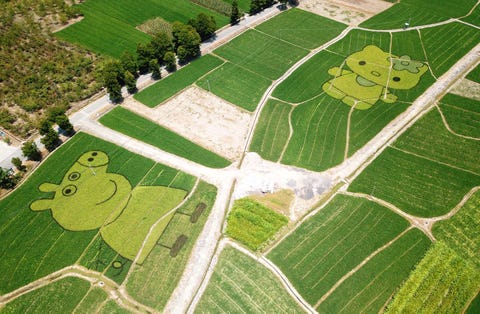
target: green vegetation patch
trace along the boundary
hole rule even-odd
[[[198,79],[210,71],[218,67],[223,63],[220,59],[210,55],[206,55],[199,58],[172,74],[134,95],[135,99],[150,107],[154,107],[158,105],[190,85]]]
[[[216,54],[234,63],[271,80],[275,80],[279,77],[288,69],[302,57],[306,55],[308,51],[267,35],[255,30],[249,30],[214,51]]]
[[[99,119],[101,123],[110,128],[171,153],[209,167],[218,168],[222,168],[228,166],[231,162],[202,147],[159,125],[128,110],[121,107],[116,107],[106,115]]]
[[[238,7],[244,12],[248,12],[250,8],[251,0],[238,0]],[[234,1],[232,0],[222,0],[225,2],[230,4]]]
[[[465,77],[468,79],[474,81],[478,83],[480,83],[480,65],[478,65]],[[477,8],[480,13],[480,6],[477,7]]]
[[[130,295],[138,301],[161,311],[167,302],[178,283],[184,271],[184,268],[187,263],[194,245],[198,236],[202,230],[211,210],[216,198],[216,188],[202,181],[200,181],[190,197],[177,211],[169,223],[165,231],[158,240],[156,245],[148,257],[142,265],[135,265],[127,283],[126,287]],[[172,248],[180,235],[186,236],[187,238],[181,249],[174,258],[171,256]],[[195,223],[191,221],[191,216],[195,211],[198,205],[204,203],[206,206],[204,210]]]
[[[447,20],[452,17],[461,17],[467,14],[476,2],[475,0],[463,0],[455,2],[447,2],[440,0],[423,1],[409,0],[403,0],[395,4],[389,9],[376,15],[368,20],[359,25],[363,27],[375,29],[398,29],[403,27],[406,22],[410,22],[410,26],[416,26],[430,24]]]
[[[52,283],[46,286],[23,295],[6,304],[2,310],[1,308],[2,313],[71,313],[75,310],[79,311],[89,309],[94,311],[99,308],[108,296],[103,290],[97,289],[91,289],[90,283],[79,278],[73,277],[68,277]]]
[[[114,0],[98,1],[90,0],[77,5],[84,15],[84,19],[60,31],[56,34],[66,40],[77,43],[99,53],[118,58],[126,50],[134,52],[138,43],[148,41],[150,37],[135,27],[154,17],[160,17],[169,22],[179,21],[185,23],[200,13],[204,13],[215,18],[218,26],[226,25],[229,21],[228,17],[194,4],[186,0],[171,1],[167,0],[147,0],[138,3],[126,0]]]
[[[476,192],[463,206],[454,216],[447,220],[440,221],[434,224],[433,229],[433,233],[436,238],[445,242],[448,246],[454,250],[463,258],[471,262],[480,270],[480,257],[478,253],[480,250],[480,235],[478,231],[478,226],[480,219],[480,192]]]
[[[479,292],[475,298],[473,299],[465,313],[468,314],[475,314],[480,312],[480,290]]]
[[[270,252],[268,256],[282,271],[305,299],[312,305],[316,305],[323,295],[327,293],[337,281],[358,265],[367,257],[376,250],[389,242],[407,228],[408,222],[388,209],[367,200],[338,194],[332,201],[312,217],[307,220]],[[383,261],[381,267],[386,268],[393,260]],[[378,264],[374,272],[378,272]],[[373,277],[370,272],[369,281]],[[397,257],[395,253],[393,261]]]
[[[282,159],[282,163],[301,167],[317,171],[325,170],[341,163],[344,159],[346,140],[346,136],[348,113],[350,108],[340,103],[336,100],[326,95],[321,96],[301,105],[295,107],[291,117],[293,129],[293,134],[288,144],[288,146]]]
[[[345,25],[335,21],[304,10],[293,8],[282,13],[256,27],[256,29],[260,31],[302,47],[308,49],[313,49],[325,43],[339,35],[344,28],[345,30]]]
[[[197,82],[197,85],[208,91],[213,93],[232,103],[245,109],[251,112],[255,110],[263,95],[272,82],[264,77],[242,67],[227,62],[212,72],[205,76]]]
[[[290,132],[289,121],[289,117],[294,107],[280,101],[270,99],[263,108],[258,123],[256,124],[254,136],[250,147],[250,151],[256,151],[262,158],[274,161],[278,161],[289,137]]]
[[[390,51],[390,46],[391,38],[389,33],[385,32],[372,32],[361,30],[355,29],[352,30],[341,40],[328,47],[328,51],[330,51],[339,54],[345,58],[353,52],[362,50],[365,46],[369,45],[373,45],[377,47],[386,52]],[[395,53],[401,54],[401,52],[397,51]],[[341,66],[338,63],[337,66]]]
[[[480,40],[480,33],[478,29],[456,22],[431,28],[422,29],[420,32],[426,52],[430,67],[437,77],[443,74],[449,69],[464,55],[474,47],[475,47]]]
[[[431,244],[430,240],[418,229],[412,229],[394,242],[388,247],[376,255],[350,277],[337,287],[329,297],[318,306],[318,311],[322,313],[378,313],[382,311],[385,304],[401,283],[407,279],[415,264],[419,262]]]
[[[303,311],[286,291],[276,276],[251,258],[231,247],[226,247],[222,252],[208,285],[199,302],[194,313],[231,313],[236,312],[259,313],[301,313]]]
[[[480,101],[459,96],[452,94],[447,94],[440,102],[440,109],[444,116],[449,126],[455,133],[466,136],[480,138]]]
[[[288,223],[288,218],[274,211],[251,199],[246,198],[235,201],[235,202],[227,219],[227,225],[226,234],[230,237],[238,241],[254,251],[260,249],[264,243],[268,240],[282,227]]]
[[[444,243],[440,241],[434,244],[428,252],[396,294],[386,313],[400,313],[408,311],[414,313],[461,313],[480,288],[480,273],[469,263],[460,257]]]

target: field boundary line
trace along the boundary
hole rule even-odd
[[[405,234],[413,228],[413,226],[409,226],[399,234],[391,240],[373,252],[368,256],[359,264],[351,270],[341,278],[332,286],[328,292],[324,294],[314,306],[314,308],[318,308],[318,306],[330,296],[343,282],[353,275],[360,269],[369,261],[378,254],[390,246]]]
[[[346,139],[344,155],[344,162],[347,158],[348,160],[348,154],[350,143],[350,134],[351,118],[355,107],[357,103],[355,102],[353,106],[350,108],[349,113],[347,119],[346,135]]]
[[[285,143],[281,153],[277,161],[279,164],[283,158],[286,151],[290,143],[292,136],[293,138],[294,129],[292,123],[292,114],[295,108],[296,107],[292,105],[288,115],[289,133],[289,135]]]
[[[435,106],[439,113],[442,119],[443,123],[445,127],[450,133],[454,135],[465,139],[472,140],[480,141],[480,138],[476,137],[472,137],[460,134],[452,130],[443,112],[437,102],[435,105]],[[455,107],[456,108],[460,109],[461,108]]]
[[[348,191],[341,191],[340,194],[346,195],[357,198],[363,198],[376,203],[392,211],[407,220],[414,227],[418,229],[427,235],[432,241],[435,240],[428,226],[430,218],[418,217],[407,213],[403,211],[399,208],[391,203],[379,198],[369,194],[352,192]]]
[[[460,19],[456,19],[456,21],[462,24],[464,24],[470,27],[472,27],[480,30],[480,26],[475,25]]]
[[[438,80],[438,77],[435,75],[431,66],[431,62],[429,60],[425,47],[420,29],[416,29],[417,32],[419,36],[420,43],[422,48],[426,63],[428,67],[430,73],[435,80]]]
[[[303,50],[310,51],[313,49],[309,49],[293,43],[281,38],[275,36],[264,32],[260,30],[255,27],[250,27],[250,29],[253,29],[267,36],[272,38],[283,42],[290,45],[294,46],[298,48],[300,48]]]
[[[439,164],[450,167],[451,168],[472,174],[478,176],[480,176],[480,174],[472,171],[470,170],[464,169],[460,167],[443,162],[424,156],[420,154],[415,153],[401,148],[399,148],[392,144],[393,145],[390,145],[391,148],[404,153],[410,155],[423,159]]]

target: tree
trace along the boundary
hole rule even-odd
[[[0,188],[11,189],[17,184],[19,177],[14,176],[10,173],[4,169],[0,167]]]
[[[56,132],[52,127],[46,135],[41,139],[42,144],[44,144],[44,145],[47,150],[52,151],[58,146],[59,142],[59,137],[57,132]]]
[[[121,55],[120,60],[120,62],[122,66],[125,71],[129,71],[134,77],[138,77],[138,69],[137,60],[136,60],[134,55],[128,51],[126,51]]]
[[[153,52],[153,50],[150,43],[139,43],[136,50],[137,56],[137,64],[138,70],[140,74],[145,74],[149,72],[149,64],[150,60],[154,57]]]
[[[200,46],[201,40],[200,36],[196,30],[190,25],[186,25],[180,22],[174,22],[172,25],[173,42],[177,53],[178,58],[180,63],[185,63],[194,58],[200,55]]]
[[[213,16],[209,16],[204,13],[199,13],[196,18],[197,19],[189,19],[188,24],[195,28],[195,29],[200,36],[202,42],[209,38],[213,36],[217,27],[215,19]]]
[[[241,17],[241,15],[238,6],[238,0],[233,0],[231,5],[230,24],[233,25],[237,24],[239,21]]]
[[[116,77],[115,73],[111,72],[107,72],[105,75],[104,80],[104,85],[106,88],[109,95],[110,101],[113,103],[118,103],[122,101],[123,99],[121,91],[121,86]]]
[[[279,0],[279,1],[281,4],[283,9],[286,9],[286,5],[289,0]]]
[[[56,123],[63,132],[64,134],[68,136],[73,135],[75,131],[74,130],[73,126],[70,122],[68,118],[65,114],[61,114],[63,115],[58,115],[55,120]]]
[[[37,161],[41,160],[41,154],[36,144],[32,141],[28,141],[23,144],[22,149],[23,156],[25,156],[28,160],[32,160]]]
[[[39,132],[41,136],[42,134],[42,136],[48,133],[52,126],[51,122],[47,119],[40,121]]]
[[[13,157],[11,160],[12,164],[20,171],[25,171],[26,167],[23,164],[21,159],[17,157]]]
[[[170,51],[168,52],[166,52],[166,53],[163,59],[164,59],[165,66],[167,70],[167,71],[171,72],[175,71],[177,66],[176,63],[176,57],[174,53]]]
[[[157,59],[159,64],[163,64],[164,60],[163,59],[166,52],[173,51],[174,46],[173,45],[172,39],[168,34],[164,32],[160,32],[153,37],[150,43],[151,49],[152,49],[152,53],[151,58],[155,58]]]
[[[151,71],[153,80],[154,79],[157,80],[161,78],[161,75],[160,66],[157,59],[151,59],[149,63],[149,70]]]
[[[134,76],[131,72],[127,71],[126,70],[124,75],[125,79],[125,83],[127,90],[130,94],[134,94],[137,91],[136,80]]]

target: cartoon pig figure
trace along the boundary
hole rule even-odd
[[[174,213],[173,209],[186,197],[186,191],[160,186],[138,186],[133,189],[130,183],[124,176],[114,173],[107,173],[109,158],[103,151],[91,151],[82,155],[67,172],[60,184],[44,183],[39,186],[41,192],[54,192],[53,199],[41,199],[31,203],[30,208],[34,211],[51,209],[53,217],[60,226],[67,230],[74,231],[94,230],[100,227],[100,233],[107,244],[118,253],[128,259],[134,260],[141,248],[143,250],[136,263],[141,264],[152,249]],[[148,241],[144,241],[148,233],[152,235]]]
[[[347,70],[337,67],[329,68],[328,73],[335,77],[324,84],[322,88],[327,94],[337,99],[350,106],[355,106],[355,109],[363,110],[368,109],[378,101],[379,99],[386,103],[394,103],[398,98],[390,92],[389,89],[409,89],[417,85],[422,75],[428,70],[428,66],[422,62],[411,60],[410,56],[404,56],[398,57],[385,52],[373,45],[368,45],[362,50],[351,54],[346,60],[346,64],[351,70]]]

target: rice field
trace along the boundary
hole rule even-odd
[[[476,138],[480,138],[480,101],[459,96],[452,94],[448,94],[444,97],[443,97],[439,104],[440,111],[444,116],[449,127],[457,134]]]

